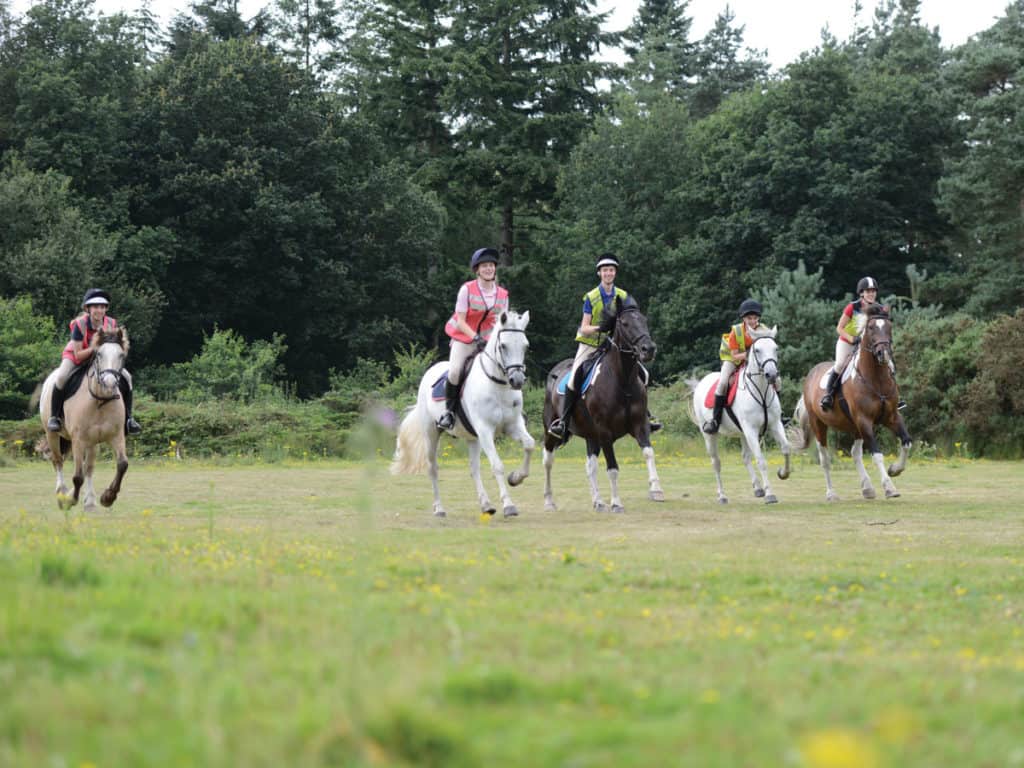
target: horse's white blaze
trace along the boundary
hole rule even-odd
[[[509,310],[499,318],[485,349],[475,360],[465,380],[461,403],[478,435],[473,437],[458,420],[453,434],[470,442],[470,472],[475,484],[481,509],[491,511],[491,505],[480,476],[479,457],[481,451],[486,454],[499,489],[503,507],[507,510],[514,508],[506,483],[504,465],[495,446],[495,435],[501,431],[522,444],[524,451],[523,464],[509,477],[517,483],[529,475],[530,456],[536,444],[526,429],[522,411],[522,394],[511,386],[521,385],[528,342],[525,331],[529,321],[529,311],[521,314]],[[433,401],[432,386],[448,368],[447,360],[433,365],[421,380],[417,394],[417,402],[404,417],[399,430],[394,458],[391,467],[392,474],[419,473],[426,467],[433,487],[433,513],[439,516],[445,515],[440,498],[437,456],[441,435],[435,422],[444,410],[444,401]]]
[[[775,328],[770,333],[755,340],[748,353],[748,361],[731,408],[740,423],[739,428],[725,412],[718,434],[703,434],[715,476],[719,501],[727,501],[721,478],[721,465],[717,448],[718,435],[734,435],[740,437],[743,459],[755,492],[763,490],[766,497],[774,497],[771,487],[767,461],[761,449],[760,438],[763,429],[774,438],[784,455],[788,474],[789,458],[791,449],[781,418],[781,403],[767,374],[777,375],[778,348],[775,339]],[[699,429],[713,415],[713,409],[704,405],[707,396],[720,375],[716,372],[707,375],[698,382],[689,381],[692,391],[691,419]],[[752,459],[760,473],[759,481]]]

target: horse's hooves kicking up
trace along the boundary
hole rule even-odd
[[[656,502],[665,502],[665,495],[663,491],[657,490],[659,491],[649,491],[649,499]]]

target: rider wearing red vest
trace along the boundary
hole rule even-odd
[[[100,289],[93,288],[86,291],[82,305],[84,313],[70,321],[69,328],[71,337],[62,353],[62,360],[55,379],[51,402],[50,417],[47,424],[48,431],[59,432],[63,424],[64,387],[74,370],[88,361],[94,353],[91,344],[95,333],[102,328],[108,332],[117,328],[117,320],[106,315],[110,300],[109,293]],[[124,370],[121,389],[125,407],[127,433],[132,435],[141,433],[141,427],[132,415],[132,399],[131,374]]]
[[[509,308],[509,295],[506,289],[497,284],[497,273],[498,251],[493,248],[482,248],[475,251],[471,259],[470,267],[476,274],[476,278],[463,284],[457,296],[455,310],[445,326],[445,332],[451,338],[448,376],[445,390],[446,410],[437,420],[438,429],[449,430],[454,427],[455,419],[454,415],[463,368],[468,358],[483,349],[500,314]]]

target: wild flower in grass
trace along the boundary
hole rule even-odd
[[[800,745],[800,752],[806,765],[810,768],[873,768],[878,765],[878,757],[875,749],[861,734],[845,728],[834,728],[812,732],[803,738]]]
[[[956,597],[962,597],[966,595],[968,591],[965,587],[958,585],[954,588],[954,593]]]
[[[720,700],[720,693],[715,689],[705,689],[700,696],[701,703],[706,704],[717,704]]]

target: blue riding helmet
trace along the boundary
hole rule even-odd
[[[877,281],[871,277],[863,277],[858,281],[856,292],[858,296],[866,290],[872,290],[879,291],[879,287]]]
[[[491,263],[497,264],[499,260],[499,253],[495,248],[488,247],[478,249],[474,252],[471,261],[471,269],[475,272],[481,264],[490,262]]]
[[[749,314],[756,314],[759,318],[763,313],[763,307],[758,301],[748,298],[741,303],[738,314],[741,318]]]
[[[110,296],[106,291],[96,288],[90,288],[85,293],[82,302],[82,306],[85,307],[92,305],[108,305],[111,303]]]

